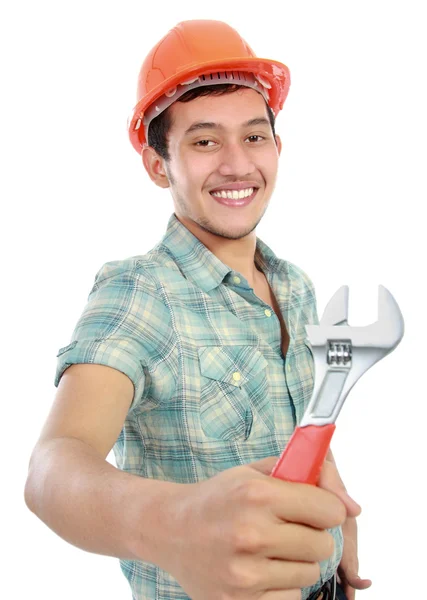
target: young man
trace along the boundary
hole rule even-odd
[[[282,63],[257,58],[235,30],[219,21],[186,21],[173,28],[148,55],[140,72],[138,102],[129,124],[130,137],[153,183],[171,192],[175,209],[162,240],[147,254],[106,263],[97,274],[87,304],[75,328],[71,343],[59,350],[56,376],[57,396],[31,460],[25,495],[29,508],[64,539],[86,550],[118,557],[136,600],[301,599],[334,597],[337,568],[343,582],[335,597],[354,599],[354,591],[371,585],[357,577],[356,517],[361,509],[346,493],[330,452],[323,468],[320,487],[285,482],[268,476],[310,400],[313,384],[313,359],[305,340],[305,324],[317,321],[314,287],[306,274],[294,264],[280,259],[254,233],[267,208],[275,186],[282,141],[274,130],[274,119],[284,102],[289,86],[289,71]],[[119,470],[104,460],[113,446]]]

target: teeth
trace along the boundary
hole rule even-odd
[[[253,194],[254,188],[248,188],[248,189],[237,191],[239,190],[224,190],[216,192],[212,192],[212,195],[219,197],[231,199],[241,199],[249,196]]]

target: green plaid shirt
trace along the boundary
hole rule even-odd
[[[307,275],[296,265],[278,258],[268,246],[257,237],[255,260],[273,289],[290,335],[290,343],[285,359],[282,354],[280,322],[273,309],[256,295],[243,275],[232,270],[212,253],[172,213],[163,239],[147,254],[105,263],[97,274],[86,305],[73,332],[71,343],[59,350],[55,386],[68,366],[77,363],[94,363],[110,366],[126,374],[134,383],[134,396],[121,433],[113,448],[118,468],[138,476],[182,483],[200,482],[226,469],[281,454],[310,399],[314,380],[314,365],[310,347],[305,344],[305,323],[318,323],[314,287]],[[170,574],[148,562],[121,560],[121,567],[130,584],[134,600],[188,600],[188,596]],[[321,578],[317,585],[303,590],[302,600],[333,575],[341,558],[343,542],[341,528],[332,529],[336,544],[335,556],[321,563]]]

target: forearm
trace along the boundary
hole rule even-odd
[[[166,503],[180,485],[173,483],[147,479],[126,473],[116,468],[101,457],[92,447],[77,439],[67,438],[57,438],[37,446],[31,459],[28,477],[25,489],[25,499],[28,506],[41,520],[66,541],[87,551],[127,559],[137,559],[155,562],[161,553],[159,527],[167,527]]]

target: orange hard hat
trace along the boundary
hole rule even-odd
[[[290,82],[289,69],[282,63],[268,59],[258,58],[250,47],[234,28],[223,22],[215,20],[191,20],[180,22],[165,35],[148,54],[143,63],[139,73],[137,93],[137,103],[128,120],[128,130],[131,143],[137,152],[141,153],[142,147],[147,145],[147,128],[150,121],[185,92],[192,88],[215,83],[235,83],[252,87],[261,92],[276,116],[282,108],[288,93]]]

